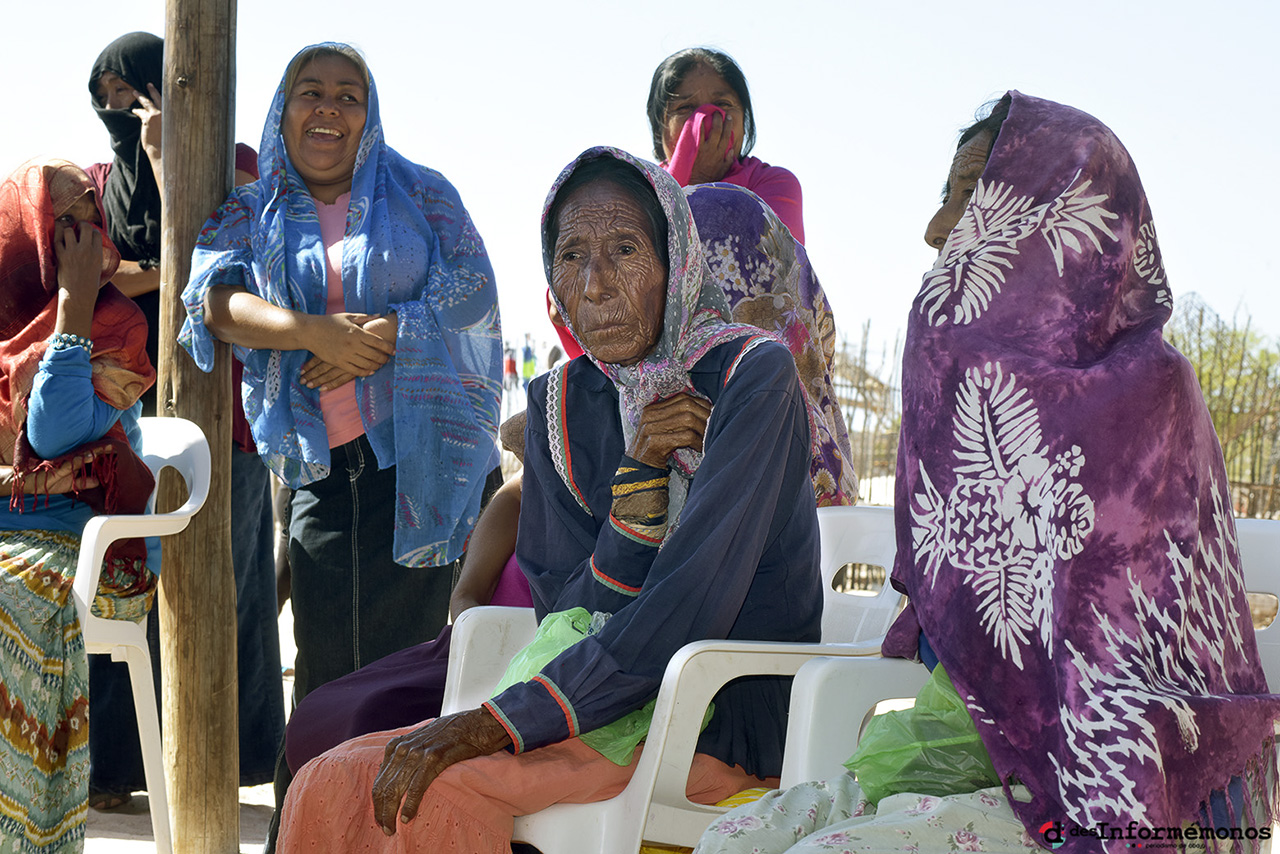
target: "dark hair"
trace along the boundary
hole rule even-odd
[[[990,101],[979,107],[975,114],[976,121],[962,131],[957,146],[957,150],[962,147],[974,137],[985,131],[990,131],[992,135],[991,149],[994,149],[995,141],[1009,112],[1011,101],[1011,97],[1007,94],[997,101]]]
[[[668,106],[675,90],[693,68],[703,64],[720,75],[734,91],[742,105],[744,117],[743,157],[751,152],[756,138],[756,129],[749,91],[743,72],[733,59],[725,53],[707,47],[695,47],[678,51],[661,62],[654,72],[648,97],[647,112],[653,139],[655,157],[660,161],[667,159],[663,141],[663,130]]]
[[[549,268],[553,264],[555,245],[558,239],[559,227],[558,218],[564,203],[577,189],[599,181],[607,181],[621,189],[640,206],[646,215],[650,229],[650,237],[664,269],[669,267],[667,219],[654,188],[638,168],[611,156],[601,155],[580,162],[569,177],[559,189],[548,210],[546,222],[545,260]]]

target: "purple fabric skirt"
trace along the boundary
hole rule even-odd
[[[349,739],[375,732],[408,726],[440,716],[447,673],[452,625],[446,625],[436,639],[395,652],[310,692],[298,705],[291,716],[285,732],[286,759],[293,775],[308,761]],[[521,573],[513,555],[505,566],[491,604],[533,607],[527,581]]]

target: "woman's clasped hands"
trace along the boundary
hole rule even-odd
[[[396,314],[378,315],[344,312],[334,314],[310,316],[307,348],[314,355],[302,366],[301,381],[305,386],[326,391],[335,389],[356,378],[370,376],[380,368],[395,354]]]

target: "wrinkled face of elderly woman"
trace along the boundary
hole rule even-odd
[[[944,191],[942,204],[928,224],[924,238],[931,247],[941,251],[950,233],[960,220],[982,174],[989,158],[994,139],[993,132],[984,129],[959,147],[954,158]]]
[[[668,273],[656,249],[648,218],[640,203],[619,186],[605,179],[583,185],[570,193],[561,206],[557,217],[558,229],[552,264],[552,287],[565,309],[569,323],[586,349],[601,362],[625,366],[635,365],[655,348],[662,331]]]
[[[321,54],[300,69],[286,97],[281,130],[289,159],[315,198],[329,205],[350,189],[353,172],[367,113],[367,86],[362,72],[352,61],[339,55]]]

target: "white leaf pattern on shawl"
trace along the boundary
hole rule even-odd
[[[1165,272],[1153,222],[1148,221],[1141,226],[1138,239],[1133,249],[1133,263],[1135,272],[1150,285],[1156,289],[1155,302],[1172,309],[1173,303],[1171,294],[1167,284]]]
[[[1003,183],[988,184],[979,179],[972,199],[950,236],[934,268],[924,278],[921,308],[926,311],[930,325],[939,326],[950,320],[957,325],[966,325],[981,315],[1004,284],[1004,270],[1012,267],[1011,256],[1017,256],[1017,243],[1039,226],[1040,217],[1031,209],[1032,197],[1014,196],[1012,187]]]
[[[1110,657],[1086,656],[1068,642],[1071,665],[1080,675],[1080,691],[1091,698],[1088,715],[1076,713],[1064,704],[1059,711],[1072,764],[1064,768],[1052,753],[1048,754],[1057,771],[1063,802],[1072,806],[1072,819],[1084,827],[1119,818],[1142,821],[1146,809],[1132,785],[1134,766],[1151,761],[1163,774],[1162,754],[1170,754],[1172,746],[1159,744],[1153,719],[1161,708],[1174,715],[1185,751],[1195,751],[1200,734],[1193,710],[1181,697],[1221,693],[1221,687],[1210,683],[1203,663],[1220,662],[1246,654],[1235,612],[1246,595],[1241,574],[1234,570],[1237,549],[1234,525],[1215,484],[1212,490],[1214,535],[1209,541],[1199,534],[1194,547],[1185,554],[1166,529],[1170,568],[1169,585],[1176,593],[1172,602],[1162,607],[1128,572],[1130,594],[1137,631],[1130,635],[1094,608],[1107,642],[1103,650]],[[1227,682],[1226,691],[1237,690]]]
[[[1077,187],[1074,182],[1081,176],[1079,170],[1067,190],[1047,205],[1044,217],[1043,234],[1052,251],[1059,276],[1063,275],[1063,243],[1079,254],[1084,250],[1076,236],[1076,232],[1089,240],[1096,251],[1101,252],[1102,248],[1097,232],[1105,233],[1112,241],[1116,240],[1116,236],[1106,224],[1106,220],[1116,220],[1119,216],[1103,207],[1108,198],[1105,194],[1085,196],[1092,182],[1087,179]]]
[[[1078,253],[1085,251],[1078,235],[1086,239],[1098,251],[1102,251],[1098,231],[1115,240],[1116,236],[1105,223],[1119,216],[1105,208],[1106,194],[1086,195],[1091,182],[1087,180],[1076,187],[1079,172],[1065,191],[1050,202],[1032,207],[1032,196],[1016,196],[1011,184],[978,182],[972,199],[948,239],[933,269],[925,274],[920,301],[921,311],[932,326],[969,324],[982,315],[1005,284],[1005,270],[1011,270],[1019,253],[1018,244],[1032,233],[1040,232],[1051,249],[1059,276],[1063,275],[1063,245]]]
[[[1001,655],[1022,669],[1022,652],[1036,627],[1047,655],[1052,655],[1052,623],[1053,571],[1056,560],[1075,556],[1094,525],[1093,502],[1073,480],[1085,461],[1077,445],[1051,459],[1044,445],[1035,402],[997,362],[969,371],[958,392],[953,425],[956,485],[944,500],[922,465],[922,486],[912,507],[914,556],[934,584],[944,561],[963,571],[966,583],[977,596],[981,625]]]

